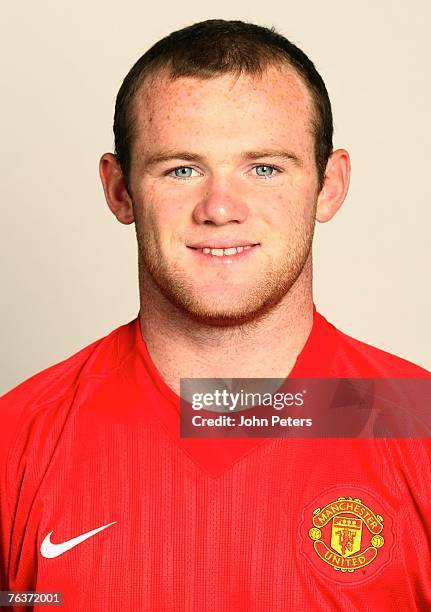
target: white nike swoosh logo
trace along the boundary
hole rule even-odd
[[[103,530],[118,522],[116,521],[110,523],[73,538],[64,542],[57,544],[51,542],[50,538],[53,531],[48,533],[41,544],[40,551],[43,557],[48,558],[55,558],[74,547]]]

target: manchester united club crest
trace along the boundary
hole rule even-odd
[[[392,547],[393,541],[390,516],[385,517],[382,508],[377,508],[372,499],[365,501],[364,497],[344,496],[337,497],[333,496],[321,506],[311,508],[306,528],[307,519],[303,523],[303,543],[303,551],[318,569],[336,581],[351,582],[361,581],[368,578],[385,565],[389,558],[389,551]]]
[[[358,498],[340,497],[321,508],[316,508],[313,513],[312,524],[308,534],[314,543],[314,548],[320,559],[334,568],[343,572],[353,572],[369,564],[376,558],[378,551],[384,544],[384,537],[380,534],[383,530],[383,517],[375,513]],[[371,535],[369,546],[363,536],[363,529],[368,530]],[[322,531],[329,524],[331,529],[328,535],[328,530]],[[325,534],[329,541],[325,542]]]

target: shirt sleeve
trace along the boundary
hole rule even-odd
[[[9,477],[9,457],[15,436],[19,430],[19,425],[24,409],[22,384],[0,398],[0,421],[1,425],[0,444],[0,590],[7,590],[11,588],[10,582],[11,564],[11,547],[14,523],[14,505],[11,495]]]

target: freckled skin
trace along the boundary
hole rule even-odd
[[[298,278],[311,283],[311,263],[310,252],[315,220],[318,184],[314,153],[314,138],[311,130],[312,104],[309,91],[292,69],[270,67],[259,77],[225,75],[205,80],[190,78],[171,80],[162,75],[146,84],[137,96],[135,110],[136,122],[132,153],[130,184],[138,242],[141,295],[162,295],[181,310],[203,323],[231,325],[255,319],[282,301]],[[214,238],[237,239],[239,244],[249,241],[260,245],[254,253],[240,264],[210,266],[204,264],[186,245],[201,242],[210,243]],[[203,158],[199,161],[176,160],[148,166],[150,155],[170,149],[193,152]],[[243,151],[291,150],[301,162],[267,157],[252,161],[241,158]],[[268,179],[257,176],[255,166],[260,165],[275,165],[280,170]],[[193,167],[193,176],[185,180],[173,177],[172,169],[180,166]]]

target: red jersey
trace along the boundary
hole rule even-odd
[[[1,589],[15,591],[57,591],[64,594],[63,610],[176,612],[291,611],[304,610],[347,611],[431,610],[431,500],[430,439],[191,439],[179,437],[179,397],[163,382],[148,354],[137,317],[64,361],[37,374],[3,396],[1,406]],[[428,377],[426,370],[343,334],[314,310],[313,328],[289,377]]]

